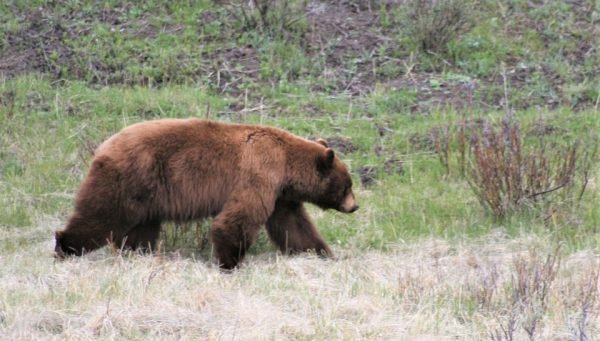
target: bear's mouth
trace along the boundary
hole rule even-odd
[[[358,210],[359,208],[359,206],[355,204],[350,208],[340,207],[339,211],[345,213],[352,213]]]
[[[352,213],[356,211],[359,207],[356,202],[355,198],[352,192],[349,192],[344,198],[338,210],[345,213]]]

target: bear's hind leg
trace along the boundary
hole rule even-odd
[[[130,230],[119,242],[115,243],[115,247],[129,249],[134,251],[138,250],[144,253],[151,252],[156,249],[156,243],[160,233],[161,224],[159,220],[151,220],[151,221],[139,224]]]
[[[282,253],[289,254],[314,250],[319,256],[326,257],[332,257],[333,253],[320,235],[311,221],[302,203],[298,202],[292,202],[278,201],[274,211],[267,221],[266,226],[268,234],[272,241],[278,246]]]

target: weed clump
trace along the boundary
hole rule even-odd
[[[285,0],[281,1],[267,0],[252,0],[244,1],[232,2],[228,8],[229,13],[235,18],[243,31],[257,31],[272,37],[282,39],[290,38],[296,36],[301,38],[308,29],[306,18],[304,14],[307,6],[307,1],[295,1]]]
[[[499,125],[484,121],[468,122],[464,119],[455,127],[448,126],[435,128],[431,133],[436,153],[447,174],[451,174],[451,168],[454,163],[452,156],[456,153],[456,162],[460,175],[465,177],[472,190],[484,208],[488,210],[495,217],[501,219],[514,212],[545,203],[552,204],[550,193],[560,192],[565,203],[580,200],[586,189],[597,152],[597,142],[590,148],[585,148],[580,141],[569,143],[561,143],[556,139],[534,136],[534,140],[525,145],[525,138],[521,131],[519,123],[508,114]]]
[[[510,284],[505,295],[508,297],[506,309],[507,313],[503,318],[497,317],[499,324],[498,328],[491,333],[490,338],[495,341],[506,340],[514,340],[517,327],[521,326],[528,336],[530,340],[534,340],[539,326],[542,321],[542,317],[546,315],[548,307],[549,293],[560,269],[560,256],[558,246],[554,251],[548,254],[545,259],[533,253],[531,258],[517,257],[514,261]]]
[[[457,38],[461,34],[465,32],[472,24],[471,8],[473,4],[469,1],[447,0],[416,0],[406,3],[405,29],[407,34],[422,51],[430,53],[446,53],[448,48],[448,43]]]
[[[492,212],[494,216],[501,218],[511,211],[539,201],[552,192],[568,187],[573,184],[576,170],[576,163],[581,153],[578,142],[566,147],[550,147],[542,140],[538,146],[534,147],[528,152],[523,150],[523,140],[518,123],[504,120],[499,128],[487,126],[472,136],[470,144],[472,155],[472,163],[466,174],[471,187],[482,204]]]

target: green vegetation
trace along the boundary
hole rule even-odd
[[[580,202],[561,202],[559,211],[531,209],[516,217],[498,222],[481,207],[466,181],[454,169],[449,175],[435,153],[433,129],[461,120],[454,111],[439,110],[428,115],[399,114],[392,111],[405,96],[377,94],[357,99],[342,95],[333,98],[312,94],[299,100],[319,111],[333,113],[315,115],[297,112],[293,105],[286,108],[292,112],[273,113],[273,109],[229,111],[229,101],[196,88],[176,85],[158,88],[138,87],[113,87],[94,90],[78,80],[59,87],[53,87],[45,77],[29,76],[5,82],[0,88],[1,93],[15,93],[11,114],[3,111],[1,164],[2,174],[2,203],[0,210],[6,228],[33,226],[46,215],[60,215],[65,218],[72,210],[73,194],[84,176],[95,146],[126,125],[142,120],[163,117],[208,117],[225,121],[259,123],[282,127],[305,137],[326,137],[335,142],[352,170],[362,207],[360,214],[346,215],[335,213],[322,214],[315,209],[317,223],[328,239],[344,247],[381,248],[398,240],[432,235],[453,238],[484,235],[499,225],[516,234],[524,230],[554,235],[557,241],[566,240],[574,249],[598,246],[597,228],[600,209],[596,203],[598,193],[592,181]],[[593,138],[588,133],[600,130],[600,121],[594,111],[573,112],[569,109],[541,113],[536,110],[522,111],[517,116],[523,123],[523,131],[533,134],[539,129],[564,131],[564,139],[580,139],[582,144],[592,146]],[[374,168],[375,184],[365,187],[360,182],[361,170],[367,166]],[[470,115],[498,121],[503,115],[501,111]],[[283,93],[280,101],[291,101]],[[553,199],[563,201],[558,193]],[[48,226],[49,231],[61,226]]]
[[[451,248],[502,234],[504,244],[534,235],[545,253],[559,244],[564,255],[588,252],[600,249],[600,177],[598,142],[600,134],[600,2],[596,1],[414,1],[241,1],[224,4],[208,1],[9,1],[0,3],[0,264],[14,258],[41,274],[43,266],[33,258],[50,258],[52,233],[61,227],[72,210],[74,193],[86,172],[95,146],[122,128],[137,121],[167,117],[200,117],[229,122],[259,123],[283,128],[308,138],[326,137],[351,168],[361,209],[351,216],[309,208],[319,229],[338,253],[391,255],[405,244],[441,239]],[[519,201],[507,213],[495,214],[473,190],[469,170],[477,166],[470,140],[489,127],[497,129],[508,116],[519,126],[524,151],[564,151],[577,143],[578,152],[571,183],[544,195],[541,201]],[[468,296],[458,298],[455,291],[413,295],[418,277],[404,277],[407,286],[401,295],[386,287],[385,292],[397,300],[428,296],[430,306],[451,302],[457,320],[473,322],[472,338],[507,338],[498,328],[483,333],[481,316],[493,316],[497,298],[482,303],[477,287],[460,288]],[[206,235],[207,224],[168,225],[163,234],[163,249],[208,262],[211,249]],[[340,326],[323,321],[310,333],[289,331],[287,337],[330,338]],[[21,300],[0,295],[0,332],[7,314],[10,325],[17,311],[7,308]],[[264,233],[252,251],[252,255],[275,254]],[[128,289],[117,287],[119,280],[101,272],[103,285],[121,295]],[[235,274],[256,284],[267,279],[255,277],[259,271],[249,266],[249,274]],[[456,135],[462,125],[472,130],[463,146]],[[444,335],[444,326],[432,327],[421,334]],[[86,299],[74,296],[60,298],[72,306]],[[509,277],[503,279],[507,293],[515,288]],[[179,283],[203,285],[183,275]],[[17,268],[0,273],[0,278],[22,271]],[[145,333],[125,328],[136,338]],[[499,325],[509,324],[512,312]],[[194,265],[177,263],[180,270]],[[99,302],[112,296],[99,294]],[[367,290],[355,282],[362,295]],[[433,314],[421,318],[435,321]],[[522,278],[527,272],[515,269]]]

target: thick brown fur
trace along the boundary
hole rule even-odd
[[[351,189],[352,183],[347,169],[323,140],[312,142],[279,129],[262,126],[227,124],[195,119],[165,119],[140,123],[127,127],[104,142],[97,150],[89,172],[76,196],[75,211],[64,230],[56,232],[56,256],[80,255],[110,243],[120,248],[151,250],[155,247],[162,221],[185,221],[214,217],[211,228],[211,238],[217,259],[223,268],[230,269],[236,266],[254,240],[261,226],[265,224],[270,237],[284,254],[312,250],[324,256],[332,256],[331,251],[317,231],[303,207],[303,202],[311,202],[326,210],[330,208],[349,213],[358,209]]]

